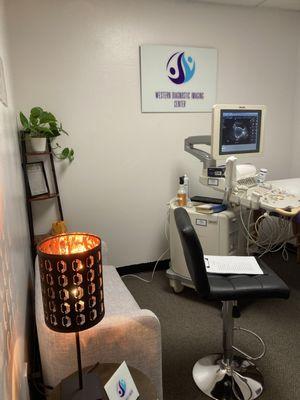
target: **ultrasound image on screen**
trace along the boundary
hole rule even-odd
[[[261,110],[221,110],[220,131],[220,154],[233,154],[246,153],[259,152],[260,144],[260,132]]]

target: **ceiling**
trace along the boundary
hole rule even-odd
[[[251,7],[272,8],[277,8],[285,10],[296,11],[300,11],[300,0],[198,0],[199,2],[206,3],[210,3],[228,5],[234,5]]]

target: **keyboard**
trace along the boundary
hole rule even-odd
[[[237,180],[237,185],[240,186],[248,186],[246,187],[250,188],[254,186],[257,186],[257,181],[256,176],[252,176],[254,177],[248,177]]]

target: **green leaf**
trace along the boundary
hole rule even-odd
[[[74,150],[71,148],[69,148],[69,155],[68,156],[69,158],[72,157],[74,158]]]
[[[71,163],[74,159],[74,150],[72,149],[70,149],[68,157],[68,158]]]
[[[69,155],[69,148],[64,148],[61,153],[62,158],[64,159],[68,157]]]
[[[22,112],[20,112],[19,115],[22,126],[27,130],[29,129],[29,122],[28,120]]]
[[[51,126],[51,130],[53,137],[55,137],[60,136],[60,132],[56,129],[58,128],[52,128]]]
[[[50,123],[49,121],[49,126],[51,130],[55,131],[59,131],[58,126],[57,128],[57,123],[52,121]]]
[[[49,128],[40,126],[36,126],[35,128],[38,132],[42,133],[44,137],[49,138],[53,137],[54,136],[53,133]]]
[[[37,126],[38,124],[38,117],[35,117],[31,112],[30,117],[30,122],[33,124],[31,125]]]
[[[43,112],[42,114],[41,112],[40,118],[40,122],[41,124],[48,123],[49,121],[48,114],[47,112]]]
[[[31,115],[34,118],[38,118],[42,115],[43,111],[44,110],[40,107],[35,107],[31,109],[30,117]]]
[[[40,116],[40,122],[43,123],[47,123],[51,124],[49,123],[55,124],[56,127],[56,120],[55,116],[51,113],[50,112],[46,112],[44,111]]]
[[[57,121],[55,116],[50,112],[48,112],[48,115],[49,121],[52,121],[56,123]]]

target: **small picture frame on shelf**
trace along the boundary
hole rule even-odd
[[[36,197],[44,195],[49,195],[50,193],[49,187],[45,170],[44,163],[41,161],[37,162],[34,162],[26,163],[26,170],[28,181],[29,188],[31,197]]]

